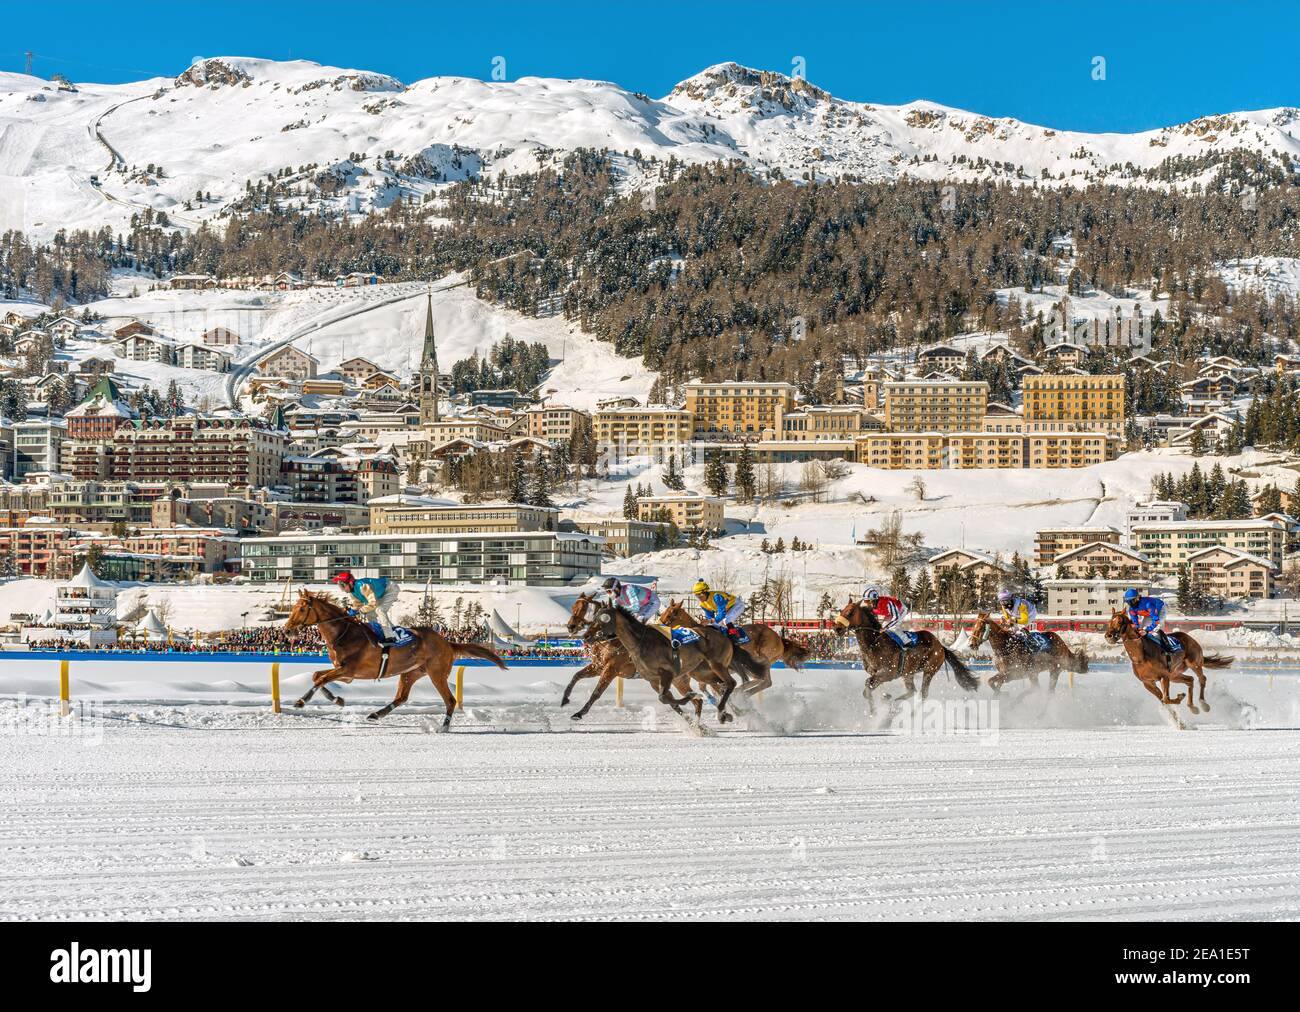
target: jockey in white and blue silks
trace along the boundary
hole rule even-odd
[[[1164,629],[1165,603],[1162,599],[1151,596],[1144,596],[1135,588],[1130,588],[1124,594],[1124,602],[1130,620],[1139,632],[1150,639],[1167,655],[1181,649],[1181,645],[1171,639]]]
[[[644,623],[657,615],[660,609],[659,598],[654,588],[632,584],[625,584],[613,577],[607,578],[602,587],[608,597],[610,603],[625,610]]]

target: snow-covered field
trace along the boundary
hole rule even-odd
[[[74,676],[74,700],[97,678],[149,678],[153,685],[100,684],[107,701],[59,723],[34,699],[0,698],[0,874],[3,918],[691,918],[1287,918],[1300,911],[1300,698],[1297,673],[1232,672],[1211,677],[1213,711],[1175,732],[1126,670],[1098,668],[1050,698],[1012,687],[994,710],[985,690],[979,733],[944,733],[942,723],[867,720],[853,672],[782,672],[755,712],[713,735],[695,737],[632,682],[620,711],[609,694],[577,725],[556,704],[567,669],[470,670],[465,711],[447,735],[423,733],[442,713],[425,687],[408,707],[374,727],[363,721],[369,702],[388,693],[346,688],[350,705],[270,714],[263,687],[215,689],[225,703],[201,703],[182,686],[263,677],[259,666],[123,665]],[[51,665],[0,661],[0,692],[48,692]],[[302,684],[301,668],[287,671],[287,698]],[[935,698],[952,699],[953,688],[943,680]]]

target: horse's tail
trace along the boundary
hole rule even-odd
[[[453,657],[457,659],[470,657],[487,660],[492,662],[502,669],[506,669],[507,665],[499,655],[489,648],[475,644],[447,641],[453,652]]]
[[[1203,656],[1202,663],[1204,667],[1214,669],[1222,669],[1230,667],[1233,662],[1233,658],[1218,654],[1209,654]]]
[[[782,660],[787,666],[799,670],[810,655],[810,649],[802,643],[781,636],[781,641],[783,645],[783,653]]]
[[[947,647],[943,647],[944,657],[949,666],[958,685],[966,691],[976,691],[979,687],[979,682],[960,658]]]

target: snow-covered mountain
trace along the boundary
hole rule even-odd
[[[183,228],[213,217],[244,192],[247,182],[288,175],[295,199],[360,210],[386,206],[402,193],[421,195],[442,183],[482,173],[528,171],[564,152],[583,147],[690,161],[740,159],[759,173],[777,169],[787,177],[887,179],[903,176],[961,180],[993,178],[1050,183],[1143,182],[1137,174],[1172,157],[1208,160],[1185,168],[1186,179],[1211,173],[1215,157],[1239,149],[1300,159],[1300,110],[1289,108],[1225,114],[1138,134],[1082,134],[987,117],[926,102],[881,106],[840,100],[804,80],[727,63],[705,69],[658,101],[607,82],[526,78],[505,82],[439,76],[407,85],[385,75],[308,63],[225,57],[201,60],[177,77],[119,85],[78,84],[73,89],[25,75],[0,74],[0,230],[19,226],[40,237],[65,227],[121,226],[143,206],[166,212]],[[647,181],[630,158],[623,160],[630,187]],[[194,201],[200,191],[212,202]]]

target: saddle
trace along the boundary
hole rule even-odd
[[[376,676],[377,680],[385,677],[389,663],[390,649],[404,647],[414,642],[416,638],[414,633],[405,627],[394,626],[395,638],[387,643],[384,639],[382,628],[377,622],[363,621],[363,625],[371,635],[375,644],[381,651],[380,667]]]
[[[670,627],[655,623],[648,626],[668,638],[673,648],[677,649],[681,646],[693,644],[699,641],[700,637],[698,632],[687,627],[677,626]]]
[[[1040,632],[1027,630],[1022,635],[1030,653],[1044,653],[1049,652],[1051,648],[1051,644],[1046,635]]]

